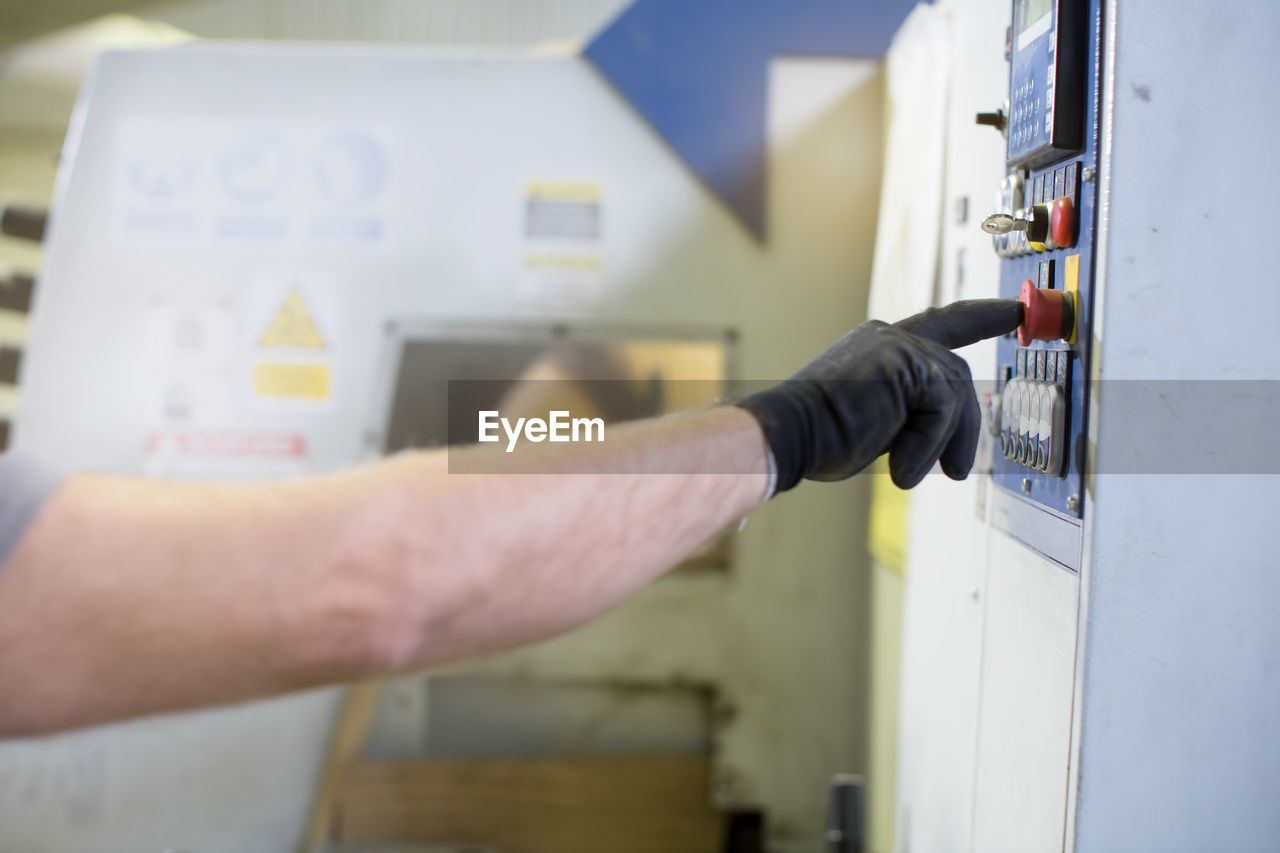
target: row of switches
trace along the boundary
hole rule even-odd
[[[1056,476],[1062,471],[1066,430],[1066,398],[1062,387],[1055,383],[1017,377],[1004,384],[1000,402],[1000,435],[1003,454],[1006,458],[1030,469]]]

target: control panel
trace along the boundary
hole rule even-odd
[[[997,387],[987,419],[995,440],[994,484],[1019,503],[1042,512],[1018,514],[1019,524],[1008,524],[1009,532],[1037,548],[1040,528],[1057,525],[1052,538],[1061,543],[1063,525],[1075,528],[1076,541],[1084,506],[1083,476],[1088,370],[1087,359],[1094,262],[1100,10],[1098,0],[1014,0],[1005,48],[1009,66],[1009,99],[1004,110],[978,115],[978,122],[1002,130],[1007,140],[1007,172],[995,197],[996,211],[981,223],[1001,261],[1000,296],[1022,301],[1025,319],[1018,332],[997,342]],[[1040,549],[1073,570],[1079,558],[1070,559],[1070,547]]]

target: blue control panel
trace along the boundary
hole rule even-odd
[[[1009,169],[998,197],[999,211],[1017,218],[1026,228],[992,236],[993,248],[1001,257],[1000,296],[1015,299],[1031,290],[1067,316],[1061,331],[1032,340],[1012,335],[997,341],[998,393],[994,399],[991,423],[997,435],[993,473],[995,485],[1058,520],[1077,526],[1084,510],[1084,472],[1087,407],[1088,347],[1093,296],[1099,91],[1100,0],[1015,0],[1009,37],[1010,83],[1007,123]]]

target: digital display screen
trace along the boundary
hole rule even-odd
[[[1029,28],[1051,12],[1052,0],[1017,0],[1018,8],[1019,35],[1026,32]]]

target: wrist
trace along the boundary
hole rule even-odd
[[[795,487],[808,472],[811,449],[804,406],[798,405],[792,394],[798,391],[785,382],[775,387],[733,402],[735,406],[749,413],[755,421],[763,437],[769,472],[768,485],[765,500]]]

